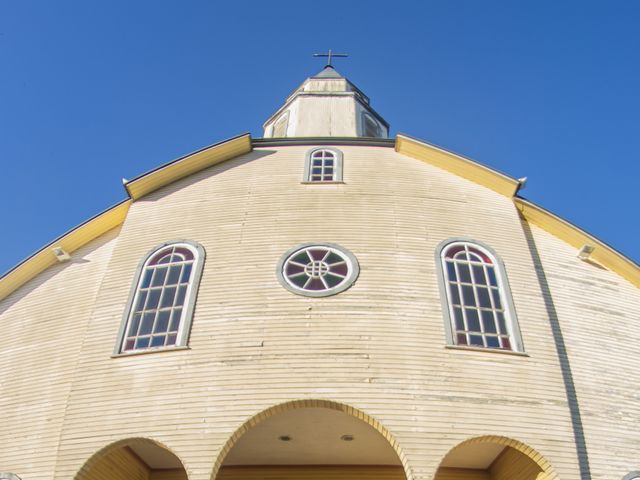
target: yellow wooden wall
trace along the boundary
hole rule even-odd
[[[119,230],[115,229],[75,252],[71,260],[51,267],[0,302],[0,408],[0,424],[3,433],[0,443],[0,471],[14,472],[24,480],[52,479],[58,456],[59,441],[70,389],[76,378],[76,366],[83,342],[91,340],[85,337],[87,326],[94,312],[95,300]]]
[[[155,470],[150,468],[127,445],[123,447],[115,448],[99,458],[97,461],[92,463],[89,467],[82,470],[75,478],[75,480],[188,480],[188,477],[184,469],[159,469]]]
[[[190,176],[133,203],[105,275],[88,332],[93,341],[84,344],[68,406],[56,479],[69,478],[96,449],[122,437],[147,436],[168,445],[185,463],[191,480],[208,480],[220,448],[245,420],[278,403],[307,398],[330,399],[359,408],[382,422],[395,435],[416,478],[430,480],[444,455],[457,444],[476,435],[500,434],[529,443],[558,466],[566,479],[576,478],[576,455],[562,378],[534,268],[517,211],[509,198],[383,147],[340,147],[344,154],[344,184],[302,185],[306,147],[264,148]],[[475,238],[492,246],[505,261],[528,356],[447,349],[433,252],[441,241],[459,236]],[[201,242],[207,253],[188,350],[111,358],[128,293],[139,261],[154,245],[176,238]],[[341,294],[323,299],[300,297],[279,286],[274,268],[281,255],[291,247],[313,240],[335,242],[354,252],[362,268],[356,285]],[[118,415],[98,416],[88,406],[97,398],[101,409]],[[74,441],[79,428],[91,430],[81,445]]]
[[[334,480],[405,480],[404,472],[401,467],[385,466],[331,466],[316,465],[312,466],[259,466],[237,467],[222,467],[216,480],[325,480],[329,479]]]
[[[134,454],[127,447],[115,449],[107,455],[102,458],[89,469],[81,473],[76,480],[151,480],[150,471],[144,463]]]
[[[617,275],[591,263],[576,259],[576,250],[543,230],[532,226],[531,238],[544,269],[545,279],[550,291],[549,299],[560,322],[581,412],[582,427],[586,441],[592,480],[606,480],[621,478],[640,467],[640,405],[638,394],[640,382],[640,356],[637,352],[640,341],[640,290]]]
[[[487,470],[458,468],[445,468],[439,468],[436,477],[435,475],[434,480],[493,480],[490,474]]]
[[[512,448],[506,448],[493,462],[488,469],[474,469],[443,467],[438,470],[434,480],[543,480],[545,474],[536,462],[522,453]]]
[[[344,184],[301,185],[306,146],[262,148],[169,185],[133,203],[116,242],[89,248],[82,262],[49,270],[3,302],[0,318],[11,334],[0,339],[11,354],[0,357],[1,371],[14,386],[0,392],[2,423],[19,440],[0,449],[0,465],[27,480],[69,480],[99,449],[124,438],[147,437],[167,445],[185,464],[190,480],[209,480],[220,450],[236,429],[256,414],[279,403],[300,399],[327,399],[354,406],[379,420],[394,436],[405,455],[409,471],[415,480],[431,480],[442,458],[456,445],[477,435],[501,435],[523,441],[549,460],[563,480],[576,480],[580,477],[567,398],[545,299],[518,212],[509,198],[383,147],[339,147],[344,153]],[[636,458],[638,408],[628,393],[639,372],[630,349],[639,342],[631,321],[640,317],[638,292],[613,274],[575,263],[574,254],[543,233],[535,232],[546,261],[553,265],[551,279],[562,320],[569,318],[565,333],[584,410],[593,417],[585,420],[596,480],[604,480],[607,464],[621,478],[623,468]],[[434,253],[439,242],[452,237],[474,238],[491,246],[505,262],[527,356],[446,348]],[[183,238],[201,243],[207,253],[189,345],[186,350],[111,358],[133,278],[139,261],[155,244]],[[275,265],[282,254],[292,246],[311,241],[331,241],[351,250],[360,261],[361,273],[353,288],[325,299],[303,298],[282,288],[275,278]],[[588,285],[575,281],[588,271]]]
[[[186,473],[183,469],[167,469],[165,470],[153,470],[150,472],[150,476],[149,480],[188,480],[188,477]]]
[[[508,448],[503,451],[493,463],[490,468],[490,480],[542,480],[543,473],[541,469],[532,459],[512,448]]]

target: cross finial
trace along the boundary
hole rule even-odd
[[[328,59],[327,66],[332,67],[332,58],[335,57],[348,57],[348,54],[338,54],[332,53],[331,49],[330,48],[327,54],[321,54],[317,53],[312,55],[315,57],[328,57]]]

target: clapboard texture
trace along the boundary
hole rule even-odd
[[[0,302],[0,352],[0,422],[3,438],[0,444],[0,471],[16,472],[23,480],[53,478],[61,430],[71,385],[75,379],[78,357],[95,304],[95,300],[117,235],[117,228],[76,251],[70,261],[50,268]]]
[[[77,476],[77,480],[150,480],[153,478],[150,471],[145,464],[138,459],[128,448],[119,448],[112,452],[100,462],[95,465],[90,471],[85,474],[83,473]]]
[[[511,448],[507,448],[494,462],[489,469],[491,476],[491,480],[542,480],[545,478],[539,466],[533,460]]]
[[[637,350],[640,343],[640,290],[620,277],[593,264],[579,260],[574,249],[540,229],[532,227],[531,236],[534,247],[539,255],[548,287],[547,297],[560,321],[561,328],[573,374],[579,406],[581,411],[592,478],[598,480],[621,478],[640,467],[640,357]]]
[[[532,255],[530,235],[509,198],[387,148],[344,146],[344,184],[301,185],[306,147],[263,148],[184,178],[133,203],[106,266],[87,263],[93,274],[78,273],[68,280],[82,285],[84,310],[66,314],[75,331],[59,326],[62,300],[54,294],[27,290],[52,275],[50,269],[7,300],[14,302],[1,319],[14,331],[11,344],[28,345],[36,351],[17,376],[27,391],[21,398],[48,393],[57,398],[37,404],[39,418],[24,433],[37,438],[46,418],[53,418],[47,443],[36,449],[23,442],[15,451],[0,446],[1,457],[25,480],[45,478],[71,479],[95,453],[114,442],[131,437],[149,437],[169,447],[183,462],[190,480],[209,480],[225,444],[242,423],[276,404],[301,399],[327,399],[356,407],[382,423],[398,443],[413,479],[432,480],[442,458],[456,445],[474,436],[495,435],[517,439],[541,454],[563,480],[578,480],[580,472],[565,382],[536,258]],[[490,245],[504,260],[527,356],[446,348],[434,253],[439,242],[452,237],[468,237]],[[111,357],[137,265],[153,246],[178,238],[198,242],[207,250],[188,350]],[[279,286],[274,270],[279,257],[290,247],[312,241],[336,243],[352,251],[359,260],[361,272],[354,286],[339,295],[318,299],[297,296]],[[587,440],[602,444],[594,450],[594,462],[611,463],[620,469],[633,458],[633,424],[638,406],[619,407],[605,397],[604,385],[578,386],[595,418]],[[577,384],[590,375],[588,342],[602,344],[601,336],[614,337],[620,332],[593,317],[586,335],[570,293],[561,282],[557,308],[562,323],[567,317],[567,342],[578,357],[572,365]],[[602,316],[613,320],[637,307],[637,291],[616,276],[600,271],[592,275],[604,277],[628,297],[608,300]],[[625,388],[634,374],[623,352],[632,353],[632,343],[608,359],[623,362],[609,373],[614,390]],[[562,271],[563,262],[574,265],[573,253],[541,231],[535,238],[554,251],[543,257]],[[46,332],[24,323],[23,317],[57,325],[58,333],[47,348],[32,347],[33,338]],[[621,424],[626,436],[613,444],[622,458],[605,460],[604,435]],[[598,303],[597,296],[610,293],[601,281],[586,304]],[[41,369],[44,375],[32,378],[25,369]],[[25,314],[6,317],[21,304]]]

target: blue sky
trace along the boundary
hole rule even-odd
[[[640,170],[640,61],[640,1],[455,1],[336,2],[275,2],[23,0],[0,0],[0,156],[4,180],[0,195],[4,232],[0,237],[0,271],[4,271],[67,230],[125,197],[120,178],[130,178],[186,153],[246,131],[261,137],[261,124],[305,78],[319,71],[324,64],[310,54],[331,49],[351,55],[335,62],[337,69],[370,96],[373,107],[389,121],[393,133],[406,133],[467,156],[516,177],[530,178],[522,195],[589,231],[638,262],[640,258],[640,226],[637,193]]]

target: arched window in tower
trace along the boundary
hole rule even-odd
[[[380,137],[382,136],[380,124],[368,113],[362,113],[362,121],[363,137]]]
[[[487,247],[468,241],[447,241],[439,247],[437,261],[440,268],[443,305],[449,344],[454,345],[518,351],[523,349],[515,312],[504,268],[498,256]]]
[[[163,245],[153,250],[139,265],[135,281],[125,313],[117,347],[115,353],[124,353],[143,350],[169,348],[186,345],[189,333],[193,311],[204,259],[204,249],[198,244],[190,242],[177,242]]]
[[[329,182],[342,182],[342,152],[336,149],[320,148],[308,152],[305,164],[305,174],[304,181],[316,183]]]
[[[272,133],[272,137],[276,138],[287,137],[287,132],[289,116],[289,112],[287,111],[278,118],[274,124]]]

